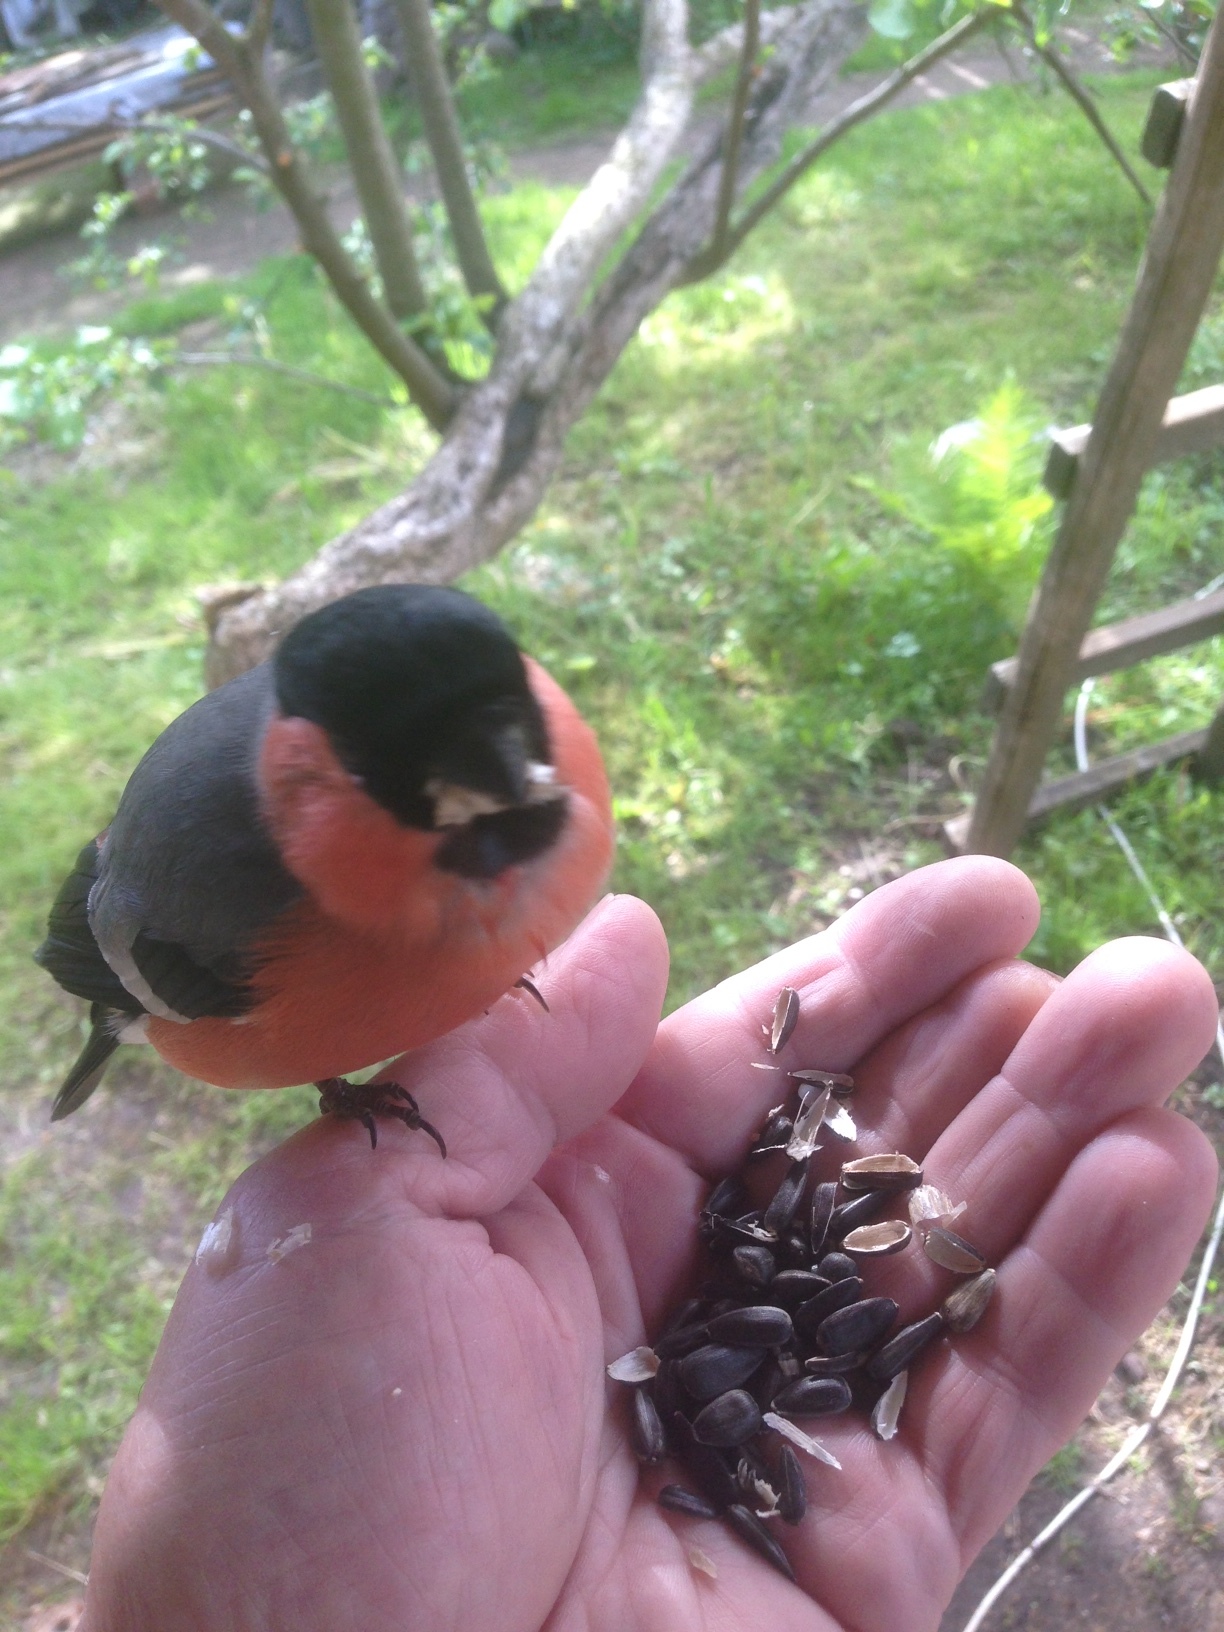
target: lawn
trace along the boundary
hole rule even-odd
[[[1045,426],[1087,418],[1128,299],[1147,224],[1131,193],[1066,101],[1003,88],[878,119],[834,151],[716,281],[676,294],[648,322],[572,440],[564,471],[535,520],[499,559],[467,579],[571,691],[602,739],[616,795],[621,840],[615,883],[652,901],[672,939],[672,1005],[772,949],[825,924],[877,883],[940,855],[939,821],[961,809],[989,746],[991,722],[978,705],[986,665],[1012,651],[1054,516],[1038,485]],[[96,1498],[99,1472],[133,1401],[186,1252],[234,1172],[311,1112],[309,1093],[234,1098],[183,1083],[133,1054],[86,1113],[50,1133],[42,1126],[50,1093],[81,1038],[80,1014],[28,960],[57,881],[85,837],[103,825],[142,748],[202,689],[196,589],[222,580],[280,575],[409,479],[432,445],[416,416],[259,373],[216,368],[162,375],[97,416],[80,455],[10,453],[0,473],[0,1123],[11,1136],[0,1209],[0,1531],[74,1522]],[[388,381],[303,258],[264,264],[248,280],[135,303],[116,326],[124,334],[225,333],[255,302],[280,359],[380,394]],[[1206,455],[1151,476],[1107,589],[1102,618],[1154,607],[1193,591],[1224,570],[1224,460]],[[1174,770],[1122,796],[1116,809],[1188,944],[1224,976],[1222,801]],[[1036,878],[1047,912],[1033,955],[1060,971],[1112,934],[1156,931],[1150,907],[1094,815],[1065,816],[1027,838],[1017,858]],[[1091,715],[1096,754],[1205,722],[1223,687],[1224,648],[1214,641],[1099,684]],[[563,192],[525,185],[487,203],[501,262],[520,279],[567,201]],[[1153,80],[1136,75],[1100,87],[1105,113],[1133,146]],[[1204,328],[1185,385],[1224,378],[1224,316]]]

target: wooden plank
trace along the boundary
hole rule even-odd
[[[1142,614],[1091,630],[1083,639],[1070,682],[1075,685],[1092,676],[1111,673],[1224,632],[1224,588],[1199,599],[1192,598],[1177,602],[1151,613]],[[991,664],[984,702],[988,707],[998,708],[1015,680],[1019,660],[1014,657]]]
[[[1224,445],[1224,385],[1214,385],[1170,399],[1165,410],[1152,459],[1153,466]],[[1050,432],[1050,448],[1042,480],[1048,492],[1057,499],[1068,499],[1092,426],[1085,424]]]
[[[1074,810],[1099,802],[1126,784],[1200,752],[1208,741],[1209,729],[1196,729],[1103,760],[1083,773],[1076,773],[1041,784],[1036,791],[1026,813],[1026,825],[1038,822],[1059,810]],[[954,852],[962,853],[969,847],[972,813],[968,812],[946,822],[943,829],[947,843]]]
[[[1022,638],[1016,683],[1010,688],[971,823],[968,848],[1008,856],[1024,826],[1049,744],[1061,717],[1066,691],[1120,538],[1132,513],[1142,477],[1151,464],[1163,418],[1212,287],[1224,244],[1224,26],[1218,14],[1210,29],[1191,96],[1176,159],[1156,213],[1130,309],[1094,415],[1093,426]]]
[[[1168,169],[1173,164],[1184,121],[1185,111],[1194,83],[1192,78],[1159,85],[1153,95],[1141,141],[1141,152],[1147,162],[1157,168]]]

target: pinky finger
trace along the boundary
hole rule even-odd
[[[958,1340],[947,1365],[933,1370],[923,1405],[909,1420],[928,1424],[920,1454],[928,1477],[945,1490],[950,1521],[967,1564],[1006,1516],[1030,1477],[1072,1436],[1114,1365],[1167,1300],[1187,1264],[1211,1207],[1216,1177],[1216,1160],[1208,1141],[1192,1124],[1166,1109],[1142,1109],[1120,1118],[1075,1158],[1022,1241],[1001,1265],[993,1308],[974,1333]]]

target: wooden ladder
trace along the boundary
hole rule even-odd
[[[1057,809],[1092,803],[1130,778],[1196,753],[1206,770],[1224,771],[1224,709],[1210,725],[1100,762],[1092,770],[1039,785],[1044,761],[1060,722],[1067,688],[1089,676],[1111,672],[1224,631],[1224,590],[1089,631],[1120,538],[1132,514],[1143,476],[1154,464],[1224,444],[1224,385],[1173,398],[1172,394],[1209,297],[1224,246],[1224,26],[1217,17],[1209,32],[1195,80],[1162,86],[1155,93],[1143,139],[1144,157],[1171,170],[1151,229],[1134,297],[1091,424],[1054,433],[1044,480],[1050,491],[1067,504],[1015,657],[993,665],[987,685],[1002,709],[985,775],[973,809],[944,825],[952,849],[1007,856],[1027,824]]]

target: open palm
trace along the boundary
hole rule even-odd
[[[359,1125],[325,1120],[304,1130],[245,1174],[232,1191],[233,1259],[189,1272],[103,1500],[83,1632],[438,1632],[584,1628],[584,1632],[682,1632],[691,1627],[921,1632],[934,1627],[960,1576],[1038,1468],[1074,1429],[1112,1366],[1173,1288],[1210,1206],[1216,1169],[1207,1141],[1161,1103],[1209,1047],[1216,1015],[1213,988],[1195,961],[1157,941],[1123,941],[1094,954],[1063,983],[1016,960],[1038,919],[1031,886],[1007,864],[978,857],[928,868],[877,892],[834,927],[718,987],[657,1026],[667,955],[654,915],[629,897],[606,900],[540,976],[552,1013],[518,999],[399,1063],[395,1073],[446,1137],[451,1157],[387,1124],[373,1154]],[[801,1527],[779,1531],[800,1581],[793,1587],[720,1525],[659,1511],[625,1443],[623,1399],[605,1383],[603,1364],[655,1331],[696,1270],[694,1218],[711,1180],[736,1166],[782,1079],[762,1070],[761,1027],[782,984],[799,989],[803,1012],[786,1063],[854,1071],[861,1152],[898,1148],[923,1159],[928,1180],[969,1203],[960,1228],[1000,1267],[995,1303],[974,1333],[930,1350],[914,1374],[898,1437],[886,1445],[845,1417],[821,1431],[844,1468],[807,1464],[810,1508]],[[898,1297],[904,1319],[932,1308],[948,1279],[912,1250],[883,1264],[871,1288]],[[716,1579],[690,1565],[694,1544],[715,1562]]]

